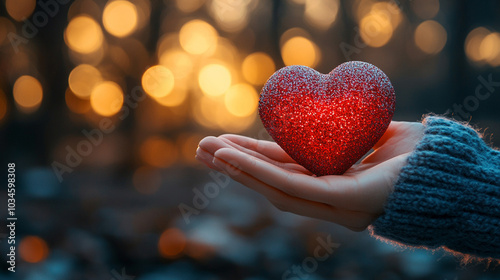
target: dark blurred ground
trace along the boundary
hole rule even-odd
[[[16,164],[16,217],[17,273],[7,272],[6,253],[8,249],[6,227],[0,228],[1,279],[170,279],[500,279],[500,270],[495,265],[477,264],[461,265],[458,259],[440,252],[429,252],[421,249],[405,250],[378,241],[366,232],[354,233],[329,223],[277,211],[262,197],[236,183],[228,183],[193,160],[197,144],[203,136],[227,133],[238,133],[261,139],[269,139],[256,114],[256,101],[262,84],[277,68],[292,64],[304,64],[326,73],[341,63],[350,60],[369,61],[386,72],[396,89],[397,101],[395,120],[419,121],[425,113],[447,114],[483,129],[494,146],[500,147],[500,85],[500,32],[498,1],[448,1],[426,0],[401,1],[253,0],[206,0],[61,1],[3,0],[0,11],[0,146],[5,172],[10,161]],[[314,251],[326,239],[337,245],[324,261],[314,259]],[[225,185],[205,201],[197,193],[213,182]],[[1,221],[7,221],[7,186],[0,188]],[[187,205],[194,210],[188,220],[184,219],[179,209]],[[193,199],[204,206],[196,208]],[[301,273],[293,272],[296,265]]]

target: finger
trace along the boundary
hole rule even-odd
[[[357,196],[361,198],[362,204],[356,205],[357,208],[362,209],[371,213],[383,213],[385,205],[389,195],[393,192],[395,184],[399,176],[400,170],[406,163],[406,161],[410,153],[406,153],[395,157],[389,160],[383,162],[370,169],[364,171],[362,175],[356,176],[360,186],[366,186],[363,188],[359,189]]]
[[[209,136],[202,139],[199,144],[199,148],[200,148],[209,153],[212,155],[219,149],[224,148],[232,148],[228,144],[213,136]]]
[[[274,165],[243,153],[234,149],[220,149],[214,154],[215,158],[223,160],[227,162],[234,162],[238,163],[238,168],[244,172],[251,175],[256,179],[264,183],[280,190],[292,196],[336,206],[345,204],[343,195],[353,189],[355,181],[352,177],[344,176],[336,176],[314,177],[303,174],[293,173]],[[330,182],[334,179],[335,185],[333,186],[323,178],[327,178]]]
[[[232,147],[244,153],[248,154],[282,168],[290,171],[296,173],[300,173],[310,175],[314,175],[304,167],[294,162],[281,162],[270,158],[258,152],[249,149],[231,141],[229,139],[222,137],[217,138],[220,139]]]
[[[247,149],[236,144],[227,139],[223,138],[218,138],[211,136],[206,137],[200,141],[199,147],[213,156],[216,151],[223,148],[232,148],[237,149],[252,156],[256,157],[260,159],[268,162],[272,164],[291,171],[295,173],[312,174],[312,173],[303,167],[295,163],[285,163],[276,161],[265,156],[255,151]],[[211,158],[209,163],[205,163],[211,167]]]
[[[214,163],[226,173],[230,175],[234,180],[258,192],[263,195],[274,205],[280,210],[305,216],[333,222],[346,227],[352,230],[359,231],[363,230],[376,218],[372,215],[367,213],[340,209],[323,203],[312,201],[292,196],[278,189],[272,187],[257,179],[253,176],[239,169],[238,163],[234,162],[231,164],[215,156]]]
[[[267,157],[276,161],[283,162],[290,162],[295,163],[295,160],[292,159],[277,143],[263,140],[259,140],[251,138],[233,134],[226,134],[218,137],[227,139],[236,144],[240,146],[257,152]]]
[[[216,166],[213,163],[213,155],[206,151],[200,147],[198,147],[196,151],[196,159],[203,163],[208,167],[212,169],[214,169],[220,171],[220,169]]]
[[[377,142],[373,147],[374,151],[375,150],[382,146],[394,135],[394,131],[396,130],[399,125],[399,122],[393,121],[391,121],[391,122],[383,135]]]
[[[220,138],[212,137],[214,136],[208,136],[210,137],[205,137],[199,144],[200,148],[213,155],[216,151],[222,148],[237,148],[244,152],[256,157],[257,157],[263,160],[268,161],[274,164],[276,163],[275,161],[270,159],[265,156],[258,153],[257,152],[245,149],[242,149],[237,145],[228,140],[224,140]]]
[[[375,148],[375,151],[364,159],[362,163],[379,163],[390,159],[399,155],[413,151],[417,143],[421,138],[423,134],[423,126],[421,123],[403,122],[392,122],[390,129],[384,135]]]

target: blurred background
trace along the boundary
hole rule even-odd
[[[439,251],[406,250],[378,241],[366,232],[354,233],[332,224],[277,211],[267,200],[238,184],[216,176],[194,159],[197,143],[205,136],[226,133],[237,133],[260,139],[269,139],[258,118],[256,110],[260,89],[273,72],[286,65],[302,64],[326,73],[345,61],[362,60],[376,65],[389,76],[396,90],[397,102],[395,120],[419,121],[424,114],[433,112],[468,121],[482,129],[491,145],[500,147],[500,70],[500,2],[495,0],[473,1],[415,0],[411,1],[341,0],[76,0],[2,0],[0,10],[0,146],[5,175],[8,161],[16,163],[16,230],[17,260],[16,273],[6,272],[7,228],[0,229],[2,260],[0,278],[9,279],[337,279],[500,279],[500,267],[477,264],[462,266],[458,260]],[[325,260],[314,259],[314,251],[323,244],[320,240],[330,240],[337,245]],[[7,185],[0,192],[2,222],[7,218]]]

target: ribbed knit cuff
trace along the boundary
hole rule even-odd
[[[372,234],[403,244],[435,249],[441,247],[452,251],[483,258],[500,258],[500,152],[487,146],[475,130],[465,125],[439,117],[427,117],[424,121],[425,129],[424,136],[408,159],[408,163],[402,169],[394,189],[387,202],[384,214],[369,227]]]

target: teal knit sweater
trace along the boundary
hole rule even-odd
[[[424,122],[425,130],[423,138],[409,157],[407,163],[402,169],[394,189],[387,202],[384,214],[375,221],[370,228],[372,234],[409,245],[435,249],[440,247],[456,252],[481,258],[500,258],[500,151],[488,147],[474,129],[447,119],[436,117],[427,117]]]

